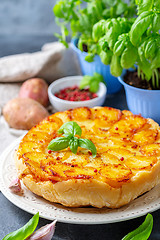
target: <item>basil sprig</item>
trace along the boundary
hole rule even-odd
[[[91,76],[85,75],[82,79],[80,83],[80,89],[84,89],[86,86],[90,86],[89,87],[90,92],[96,93],[99,89],[99,85],[101,81],[102,82],[105,83],[102,75],[98,73],[95,72],[93,76]]]
[[[39,213],[36,214],[31,218],[27,224],[26,224],[21,228],[13,232],[6,235],[2,240],[21,240],[19,239],[23,240],[30,236],[33,233],[37,226],[39,221]]]
[[[147,240],[149,237],[151,233],[153,226],[153,218],[151,214],[147,214],[147,215],[144,222],[136,229],[133,231],[127,234],[122,240]]]
[[[82,131],[81,127],[75,122],[73,121],[69,121],[71,122],[64,123],[60,128],[58,131],[59,134],[63,134],[62,137],[58,137],[54,139],[49,143],[48,148],[50,150],[54,151],[58,151],[66,148],[69,147],[71,151],[75,154],[77,153],[78,147],[86,148],[92,152],[92,156],[95,157],[97,153],[96,148],[92,141],[91,141],[87,139],[79,138],[80,137],[81,137]],[[77,137],[78,135],[79,137]]]

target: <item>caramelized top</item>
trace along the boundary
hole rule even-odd
[[[159,125],[150,119],[146,119],[138,115],[134,115],[130,112],[126,110],[122,111],[107,107],[98,107],[91,109],[84,107],[53,114],[31,129],[22,140],[19,146],[18,153],[18,157],[22,159],[27,168],[22,176],[23,177],[27,174],[31,174],[35,181],[51,181],[54,183],[62,181],[82,179],[91,181],[95,179],[106,183],[113,187],[119,187],[126,182],[128,182],[138,174],[143,171],[150,171],[160,158],[160,130]],[[48,153],[47,146],[52,139],[60,136],[57,132],[63,123],[70,121],[75,121],[82,127],[82,138],[86,138],[92,141],[95,145],[97,149],[97,154],[96,158],[93,158],[91,152],[85,149],[79,148],[77,154],[72,153],[69,148],[61,151]]]

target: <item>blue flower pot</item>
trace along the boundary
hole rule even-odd
[[[140,114],[144,117],[147,118],[151,118],[160,124],[160,90],[150,90],[142,89],[131,86],[127,84],[123,81],[123,75],[124,76],[126,72],[125,71],[122,75],[122,76],[118,77],[119,82],[123,85],[125,90],[127,103],[129,110],[134,114]]]
[[[103,76],[107,86],[107,93],[109,94],[113,94],[121,90],[122,86],[116,77],[112,76],[110,73],[110,66],[102,63],[100,57],[97,55],[95,56],[94,61],[90,63],[84,60],[87,55],[87,53],[85,52],[79,51],[81,50],[77,48],[78,39],[76,38],[74,39],[72,39],[71,44],[72,48],[76,53],[78,57],[80,65],[82,72],[83,75],[88,75],[92,76],[95,72],[99,73]]]

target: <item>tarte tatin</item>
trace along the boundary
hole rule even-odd
[[[56,113],[50,116],[31,129],[23,138],[15,155],[15,161],[19,177],[28,189],[34,193],[52,202],[59,203],[71,207],[92,206],[100,208],[105,207],[114,208],[118,208],[128,203],[142,194],[150,190],[160,182],[160,128],[158,124],[150,119],[146,119],[139,115],[134,115],[128,110],[121,111],[113,108],[105,107],[96,107],[92,109],[84,107]],[[77,154],[72,153],[69,148],[59,151],[48,152],[48,145],[52,139],[61,136],[58,131],[62,124],[69,121],[76,121],[82,130],[82,137],[90,140],[95,144],[97,151],[95,159],[89,150],[85,149],[79,147]]]

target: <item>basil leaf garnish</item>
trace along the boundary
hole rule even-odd
[[[21,240],[19,239],[23,240],[30,236],[34,231],[36,228],[38,224],[39,218],[39,213],[36,214],[31,218],[27,224],[26,224],[21,228],[11,233],[10,233],[3,238],[2,240]]]
[[[69,145],[69,139],[65,137],[59,137],[54,139],[49,143],[48,148],[49,149],[53,151],[57,151],[62,150],[68,147]]]
[[[92,141],[88,140],[89,139],[84,139],[80,138],[79,141],[79,147],[85,148],[91,151],[92,152],[92,156],[95,157],[96,157],[97,151],[95,146]]]
[[[78,149],[79,143],[77,138],[75,137],[71,139],[69,143],[70,150],[75,154],[76,154]]]
[[[66,134],[63,134],[63,136],[70,140],[71,139],[73,138],[73,134],[68,133],[64,133]]]
[[[72,121],[69,122],[65,123],[60,127],[60,128],[58,131],[59,134],[63,134],[62,137],[58,137],[54,139],[49,143],[48,148],[49,149],[53,151],[57,151],[70,147],[70,150],[75,154],[77,153],[78,147],[86,148],[92,152],[93,157],[96,157],[96,153],[97,153],[95,145],[89,140],[76,137],[77,135],[80,137],[82,133],[82,129],[81,128],[76,122]]]
[[[62,125],[58,131],[58,133],[63,134],[63,133],[66,134],[78,135],[81,136],[82,132],[82,131],[79,125],[75,122],[73,121],[69,121],[71,122],[67,122]]]

